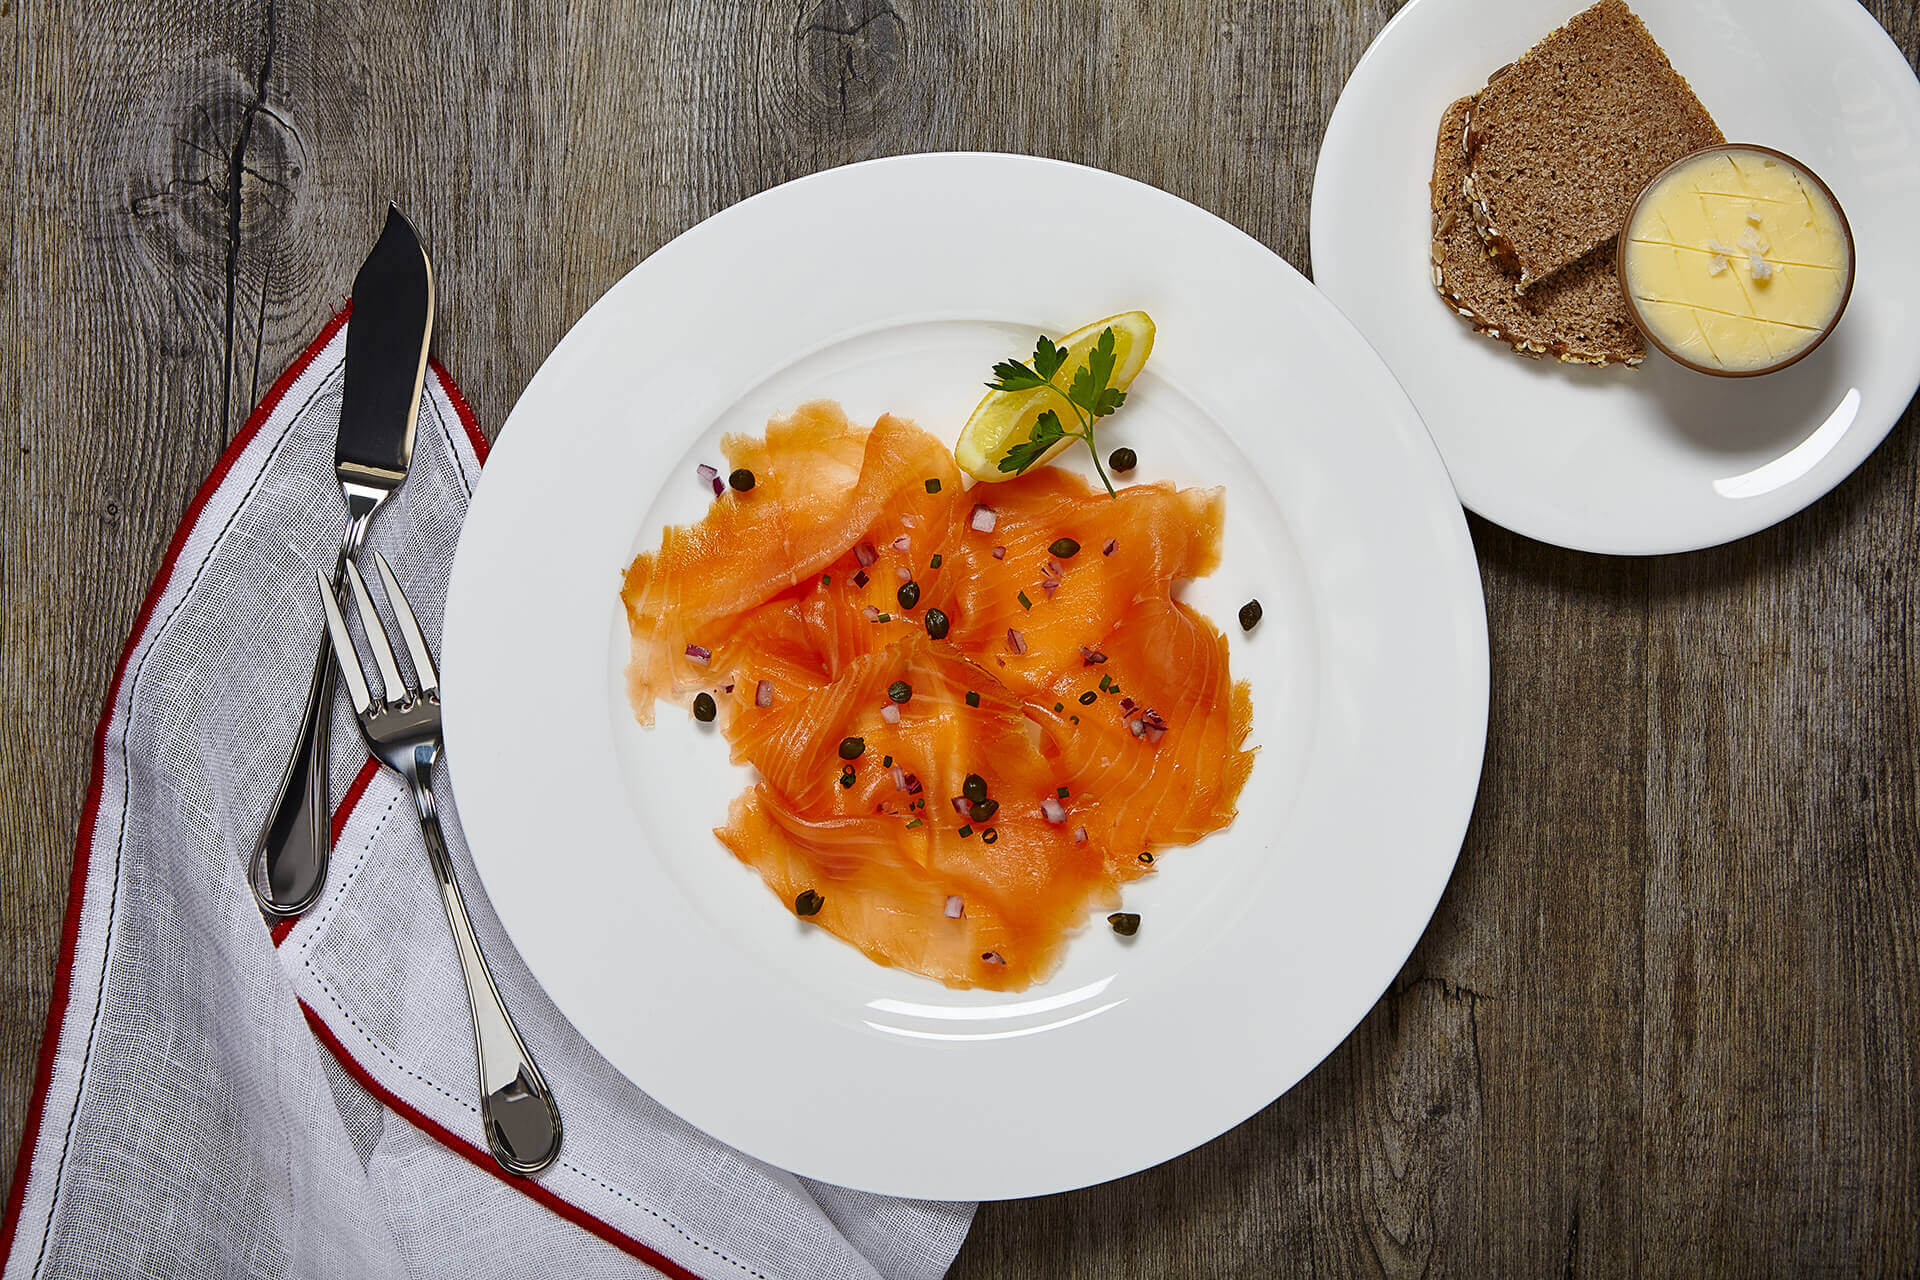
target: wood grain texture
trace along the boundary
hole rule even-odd
[[[634,263],[688,225],[754,192],[823,167],[895,152],[958,148],[1024,151],[1090,163],[1154,183],[1234,221],[1299,266],[1307,263],[1307,205],[1317,144],[1345,76],[1396,6],[1388,0],[1192,0],[1066,6],[1030,0],[716,0],[696,6],[514,0],[478,7],[403,0],[0,0],[0,132],[12,145],[0,172],[0,413],[7,423],[0,579],[0,1182],[10,1173],[49,989],[92,728],[118,650],[175,520],[256,396],[338,305],[391,197],[417,219],[442,271],[438,344],[491,433],[565,328]],[[1920,871],[1920,594],[1914,413],[1840,490],[1793,520],[1729,548],[1646,561],[1559,552],[1474,521],[1494,638],[1491,742],[1477,816],[1438,916],[1398,980],[1352,1037],[1288,1096],[1218,1141],[1149,1173],[1071,1195],[983,1207],[956,1277],[1910,1273],[1920,1268]],[[1920,18],[1908,0],[1868,0],[1911,61],[1920,50]]]

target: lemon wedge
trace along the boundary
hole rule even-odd
[[[953,451],[959,468],[978,482],[996,483],[1014,479],[1017,473],[998,469],[1010,449],[1030,440],[1037,419],[1048,409],[1056,410],[1071,431],[1080,427],[1061,392],[1069,388],[1103,331],[1111,326],[1114,333],[1114,371],[1109,386],[1125,392],[1145,364],[1154,344],[1155,324],[1144,311],[1132,311],[1093,322],[1060,339],[1057,344],[1067,355],[1052,383],[1060,392],[1043,386],[1017,391],[990,390],[966,422]],[[1033,465],[1043,465],[1078,440],[1070,435],[1043,453]]]

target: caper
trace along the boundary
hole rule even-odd
[[[908,580],[897,589],[896,596],[899,605],[902,610],[909,610],[917,606],[921,593],[916,581]]]
[[[712,722],[716,718],[717,710],[715,701],[709,693],[701,692],[695,696],[692,707],[694,718],[698,721],[704,723]]]
[[[988,796],[988,785],[982,776],[975,773],[969,773],[964,780],[962,790],[962,796],[971,803],[976,803],[986,800]]]
[[[850,761],[858,758],[864,753],[865,747],[864,739],[857,736],[849,736],[842,740],[838,748],[838,753],[842,759]]]
[[[729,477],[729,482],[734,491],[745,492],[754,488],[756,481],[754,474],[751,470],[743,468],[733,470]]]

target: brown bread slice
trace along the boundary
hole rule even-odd
[[[1637,365],[1644,356],[1644,341],[1629,312],[1617,277],[1612,240],[1523,295],[1514,290],[1515,279],[1490,256],[1471,222],[1461,184],[1466,167],[1462,144],[1471,98],[1463,98],[1450,105],[1440,124],[1432,182],[1432,283],[1448,305],[1479,331],[1531,356],[1551,355],[1570,363]]]
[[[1465,133],[1469,168],[1463,182],[1477,231],[1506,266],[1517,270],[1522,291],[1583,258],[1617,234],[1633,199],[1649,180],[1675,158],[1725,140],[1710,115],[1624,0],[1599,0],[1493,76],[1473,101]]]

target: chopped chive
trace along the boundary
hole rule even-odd
[[[889,623],[892,619],[891,613],[881,613],[873,620],[877,623]]]
[[[893,764],[893,757],[890,755],[883,755],[882,767],[890,768]]]
[[[930,563],[930,567],[934,569],[940,568],[942,564],[942,556],[939,554],[934,554],[931,558]]]
[[[1057,788],[1056,793],[1059,798],[1064,799],[1069,797],[1069,789],[1065,785]]]
[[[980,697],[978,692],[969,690],[965,696],[965,700],[968,706],[977,708],[980,704]]]
[[[961,838],[966,838],[972,835],[972,827],[968,824],[964,824],[958,829],[958,833]]]
[[[912,818],[906,825],[906,829],[911,829],[918,828],[924,825],[921,819],[917,818]]]
[[[1069,717],[1071,723],[1077,725],[1080,721],[1078,715],[1073,715]]]
[[[928,494],[936,494],[940,492],[942,487],[941,482],[938,478],[930,478],[925,481],[925,489]]]
[[[1062,712],[1065,706],[1057,701],[1053,709],[1057,713]]]
[[[1097,693],[1091,689],[1081,694],[1078,700],[1082,705],[1092,705],[1097,699]]]
[[[1138,859],[1142,864],[1149,865],[1153,864],[1155,857],[1150,851],[1143,851],[1138,855]]]
[[[991,845],[996,842],[998,837],[996,828],[988,827],[982,831],[981,836],[983,843]]]
[[[822,573],[820,581],[820,585],[824,587],[830,586],[832,580],[830,574]]]
[[[1020,591],[1016,597],[1023,609],[1031,610],[1032,603],[1024,591]]]
[[[841,773],[839,778],[839,782],[843,789],[849,789],[854,785],[855,779],[855,774],[851,770]]]
[[[1104,692],[1110,688],[1111,682],[1110,676],[1103,674],[1100,678],[1099,685],[1099,689]]]

